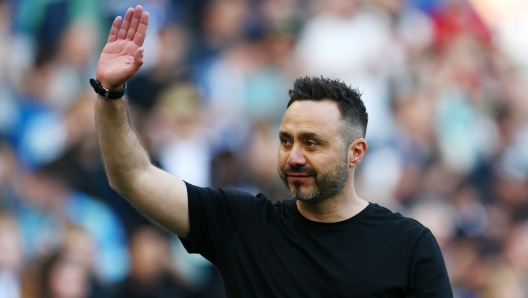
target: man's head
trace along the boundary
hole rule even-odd
[[[360,94],[357,89],[353,89],[336,79],[321,78],[313,77],[296,78],[293,89],[289,90],[290,99],[287,106],[288,108],[294,101],[301,101],[305,100],[318,101],[328,100],[336,102],[343,122],[342,131],[342,136],[347,146],[356,138],[365,138],[368,121],[368,115]]]
[[[281,141],[281,146],[279,150],[279,174],[295,199],[309,203],[318,203],[340,194],[347,183],[352,183],[349,179],[349,170],[353,169],[361,160],[367,149],[366,143],[364,139],[368,118],[365,107],[357,90],[352,89],[340,81],[323,78],[312,78],[306,77],[295,80],[294,89],[289,91],[290,99],[281,127],[279,137]]]

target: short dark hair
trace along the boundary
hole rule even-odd
[[[295,80],[293,89],[289,90],[289,95],[290,99],[287,105],[288,108],[294,101],[308,100],[319,101],[326,100],[330,100],[334,101],[338,104],[338,108],[345,123],[343,135],[344,140],[347,147],[355,138],[365,137],[368,121],[368,115],[364,103],[361,98],[361,94],[358,89],[354,89],[337,79],[331,79],[322,77],[303,77]]]

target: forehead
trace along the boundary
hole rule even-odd
[[[297,131],[306,132],[315,132],[321,134],[332,134],[339,133],[341,126],[341,115],[336,102],[329,100],[317,101],[303,100],[293,102],[285,112],[281,126],[281,131],[287,131],[293,133]]]

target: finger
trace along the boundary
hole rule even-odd
[[[138,45],[138,46],[142,46],[144,42],[146,36],[146,32],[148,27],[149,19],[149,13],[147,12],[143,12],[138,26],[136,34],[134,36],[134,40],[133,38],[134,43]]]
[[[128,73],[134,74],[137,73],[137,72],[143,63],[143,56],[144,50],[142,47],[138,48],[134,54],[134,62],[128,65],[128,69],[125,71]]]
[[[137,5],[135,9],[133,17],[131,21],[130,25],[126,38],[129,40],[133,40],[136,32],[137,31],[141,16],[142,16],[143,10],[142,6],[138,5]]]
[[[118,33],[122,18],[120,17],[122,16],[119,16],[114,19],[114,20],[111,27],[107,42],[113,42],[118,39],[117,38]]]
[[[128,8],[125,14],[123,22],[118,34],[118,39],[125,39],[127,34],[128,28],[129,30],[130,23],[134,13],[134,9],[132,8]]]

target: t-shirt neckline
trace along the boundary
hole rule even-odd
[[[348,225],[351,223],[359,221],[366,217],[370,212],[374,204],[368,202],[368,204],[365,208],[355,215],[347,219],[341,221],[328,223],[329,222],[321,222],[315,221],[308,219],[302,215],[298,209],[297,205],[295,200],[287,200],[287,205],[293,212],[294,218],[298,220],[303,224],[311,227],[317,229],[337,229]]]

